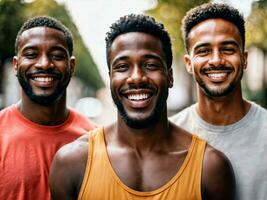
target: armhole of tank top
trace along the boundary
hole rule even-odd
[[[90,172],[92,159],[93,153],[93,141],[92,137],[93,133],[90,134],[90,131],[88,134],[88,153],[86,166],[83,179],[79,193],[78,198],[78,200],[82,200],[85,190],[86,186],[87,185]]]
[[[201,148],[201,154],[200,167],[201,165],[199,176],[201,176],[197,179],[200,181],[199,184],[198,191],[200,198],[200,200],[202,200],[202,178],[203,166],[203,162],[206,148],[207,144],[205,140],[199,139],[198,140],[198,141],[201,145],[200,144]]]

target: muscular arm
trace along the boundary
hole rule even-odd
[[[234,175],[231,164],[224,154],[220,152],[209,146],[207,146],[204,157],[202,175],[202,194],[203,200],[232,200],[234,199],[235,187],[235,180]]]
[[[74,142],[66,145],[61,148],[56,154],[53,161],[49,177],[49,182],[51,193],[52,199],[59,200],[77,200],[78,196],[83,179],[84,172],[86,167],[88,151],[87,135],[80,138]]]

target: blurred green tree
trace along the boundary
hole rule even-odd
[[[247,33],[246,31],[247,47],[255,46],[259,48],[264,52],[265,58],[267,58],[267,0],[260,0],[253,2],[251,12],[246,21]],[[263,88],[257,91],[250,91],[249,89],[245,90],[247,98],[248,98],[258,103],[266,108],[267,108],[267,79],[266,75],[265,75],[263,83]],[[264,67],[265,73],[263,74],[267,74],[266,63],[265,64],[265,69]],[[262,80],[257,80],[260,81]]]
[[[254,2],[253,3],[251,12],[247,19],[246,23],[247,29],[247,36],[246,34],[247,42],[247,46],[251,46],[254,45],[266,51],[267,47],[267,0],[259,0]]]
[[[198,5],[209,2],[209,0],[191,0],[187,1],[181,0],[158,0],[158,4],[157,7],[151,10],[147,11],[147,14],[154,16],[156,19],[163,23],[166,28],[170,34],[171,38],[172,38],[173,50],[173,55],[176,56],[180,56],[184,54],[184,46],[182,38],[181,27],[181,21],[184,16],[188,10]]]
[[[16,35],[24,19],[23,12],[20,11],[22,11],[24,7],[23,3],[19,0],[1,0],[0,3],[0,93],[2,93],[2,88],[3,90],[2,83],[3,69],[3,65],[7,60],[11,60],[14,54],[14,46]]]

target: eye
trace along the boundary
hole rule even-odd
[[[60,61],[61,60],[65,59],[67,57],[65,53],[61,52],[52,52],[54,53],[50,53],[52,54],[50,55],[52,60]]]
[[[118,72],[124,72],[128,70],[129,66],[129,65],[125,63],[120,63],[122,64],[118,64],[113,67],[113,71]]]
[[[201,48],[197,50],[196,53],[197,55],[201,56],[205,56],[209,54],[210,53],[210,49],[206,48]]]
[[[23,56],[29,59],[34,59],[38,56],[37,52],[36,52],[28,51],[30,52],[26,52],[22,55],[25,55]]]
[[[147,69],[152,70],[156,70],[162,67],[161,66],[161,65],[157,63],[145,63],[144,67]]]
[[[226,47],[222,49],[222,52],[225,54],[230,55],[234,53],[235,53],[235,49],[234,48],[230,48]]]

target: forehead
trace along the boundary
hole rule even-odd
[[[192,28],[188,36],[189,46],[192,47],[198,43],[213,43],[220,42],[226,40],[234,40],[241,45],[242,42],[239,30],[238,29],[234,24],[228,21],[221,19],[209,19],[204,21],[203,21],[198,24]]]
[[[165,59],[165,54],[164,54],[161,41],[156,37],[152,35],[146,33],[138,32],[129,32],[131,33],[126,33],[121,35],[116,38],[115,39],[112,44],[110,50],[110,60],[111,60],[119,56],[129,56],[134,54],[136,56],[141,56],[145,54],[156,54],[159,56],[163,59]]]
[[[65,37],[63,33],[63,32],[60,31],[56,29],[45,27],[35,27],[24,31],[19,38],[18,49],[20,49],[26,46],[51,46],[57,45],[67,47],[67,45]]]

